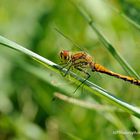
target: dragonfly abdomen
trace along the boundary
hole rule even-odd
[[[122,75],[111,71],[99,64],[95,63],[91,65],[94,67],[92,68],[94,72],[95,71],[109,75],[123,80],[126,81],[127,81],[133,84],[138,85],[140,86],[140,80],[135,79],[131,77]]]

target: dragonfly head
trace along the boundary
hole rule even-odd
[[[60,56],[61,60],[63,63],[67,63],[70,59],[70,55],[71,56],[69,51],[65,50],[64,50],[60,52]]]

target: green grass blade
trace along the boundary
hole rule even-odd
[[[56,67],[56,64],[49,60],[44,58],[44,57],[41,56],[25,48],[20,45],[19,45],[16,43],[5,38],[1,36],[0,37],[0,44],[1,44],[8,47],[23,53],[29,56],[38,61],[40,61],[41,64],[41,61],[43,65],[44,63],[47,67],[51,68]],[[57,67],[59,68],[58,64]]]
[[[140,77],[136,72],[127,62],[120,54],[120,53],[116,51],[115,46],[114,48],[112,44],[111,46],[111,44],[98,29],[93,21],[92,17],[89,14],[84,8],[83,10],[83,7],[74,3],[74,7],[75,5],[76,7],[81,14],[91,27],[95,32],[97,35],[99,39],[103,44],[104,46],[113,56],[120,64],[125,71],[130,75],[134,76],[135,78],[140,79]]]
[[[134,26],[134,27],[140,31],[140,26],[136,21],[132,19],[122,11],[120,11],[116,8],[111,5],[108,1],[109,0],[104,0],[104,1],[108,6],[109,7],[118,14],[122,17],[129,23]]]
[[[114,104],[115,105],[116,105],[121,109],[127,112],[140,118],[140,109],[129,104],[123,101],[122,101],[114,96],[110,93],[104,89],[89,81],[87,81],[83,84],[85,85],[84,88],[88,90],[94,94],[101,97],[102,98],[109,101],[109,102]],[[39,62],[45,64],[45,66],[55,72],[59,73],[59,74],[63,72],[64,74],[66,71],[66,69],[63,69],[63,71],[60,71],[61,67],[53,62],[37,54],[25,48],[20,45],[1,36],[0,37],[0,44],[1,44],[9,48],[11,48],[27,55],[33,58]],[[67,73],[71,76],[71,80],[74,81],[78,82],[76,83],[78,84],[82,82],[83,82],[84,79],[78,76],[74,73],[72,72]],[[67,75],[66,78],[68,78],[70,81],[70,77],[69,79]]]
[[[125,14],[123,12],[119,12],[122,17],[124,18],[137,29],[140,31],[140,25],[133,20]]]

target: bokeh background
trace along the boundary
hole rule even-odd
[[[99,140],[110,139],[110,140],[127,139],[131,140],[140,138],[140,134],[113,134],[113,131],[140,132],[140,123],[138,119],[126,113],[119,110],[112,111],[97,108],[93,110],[71,104],[57,99],[52,101],[55,92],[59,92],[91,103],[99,102],[102,106],[107,105],[113,107],[109,103],[96,96],[92,95],[88,92],[80,88],[74,95],[73,92],[76,87],[75,83],[68,82],[65,78],[42,66],[35,61],[20,53],[4,47],[0,44],[0,140],[84,140],[91,140],[95,139]],[[69,1],[63,0],[41,0],[37,1],[33,0],[0,0],[0,34],[5,37],[27,48],[56,63],[60,63],[59,58],[59,50],[68,49],[75,52],[79,50],[73,46],[73,44],[54,30],[57,26],[59,29],[93,56],[95,62],[97,62],[114,71],[122,74],[127,75],[120,65],[108,51],[107,51],[99,40],[97,36],[78,11]],[[140,30],[126,19],[122,14],[126,15],[132,21],[139,26],[140,22],[140,0],[114,0],[110,1],[106,0],[83,0],[79,1],[92,16],[98,28],[117,50],[137,72],[140,75]],[[116,96],[125,101],[133,105],[140,106],[140,89],[134,85],[128,83],[105,75],[94,73],[90,80],[100,86],[111,92]]]

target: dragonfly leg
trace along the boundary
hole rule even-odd
[[[69,67],[65,74],[62,73],[62,70],[67,67],[70,63],[68,62],[69,63],[64,63],[61,65],[65,65],[60,69],[62,76],[64,76],[64,78],[67,74],[71,66]]]
[[[87,75],[86,79],[83,80],[78,86],[75,90],[74,93],[78,90],[78,88],[84,84],[84,82],[90,78],[90,74],[82,69],[78,67],[76,67],[76,69],[86,74]]]
[[[63,76],[65,77],[66,76],[73,65],[71,64]]]

